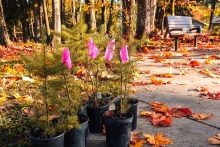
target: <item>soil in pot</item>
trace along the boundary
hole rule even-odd
[[[128,112],[128,113],[121,116],[120,117],[117,110],[109,110],[111,111],[106,111],[103,116],[104,121],[105,125],[106,133],[106,146],[109,147],[128,147],[130,143],[130,137],[131,133],[132,123],[133,116],[131,112]]]
[[[88,117],[86,115],[80,114],[79,113],[78,117],[80,125],[80,128],[76,129],[73,129],[66,133],[65,136],[64,143],[64,147],[86,147],[86,138],[88,122]]]
[[[132,127],[132,131],[136,129],[137,127],[137,112],[138,104],[138,100],[133,98],[129,98],[128,102],[130,105],[130,109],[128,111],[132,113],[133,115]],[[120,110],[120,98],[116,98],[114,101],[115,107],[116,110]]]

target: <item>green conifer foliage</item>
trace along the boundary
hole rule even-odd
[[[33,114],[30,118],[31,123],[33,128],[38,128],[39,135],[35,137],[46,137],[44,138],[52,137],[67,130],[79,127],[78,122],[77,112],[79,107],[79,101],[80,97],[75,96],[79,93],[76,84],[73,82],[74,78],[72,76],[71,71],[67,70],[67,67],[61,62],[62,50],[58,48],[54,50],[44,44],[38,46],[37,45],[33,56],[23,56],[26,66],[30,73],[37,77],[37,81],[38,89],[36,89],[36,93],[34,99],[34,104],[32,110]],[[46,41],[43,37],[42,42]],[[71,95],[76,97],[67,97]],[[65,90],[68,88],[68,91]]]

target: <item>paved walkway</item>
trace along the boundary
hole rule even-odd
[[[165,59],[165,63],[155,62],[151,57],[154,52],[150,52],[142,59],[144,60],[138,62],[137,67],[142,70],[150,70],[150,74],[142,74],[140,78],[136,79],[136,81],[142,81],[147,82],[150,84],[132,87],[138,91],[131,95],[139,100],[138,110],[138,114],[144,110],[151,110],[149,104],[150,103],[156,101],[161,102],[165,102],[169,108],[176,107],[186,107],[195,113],[203,113],[209,115],[214,112],[214,117],[210,119],[198,121],[190,117],[174,118],[171,126],[167,127],[161,126],[157,128],[145,117],[138,115],[138,125],[135,132],[141,131],[148,134],[155,135],[160,132],[166,132],[165,137],[169,138],[173,141],[173,145],[168,145],[166,146],[183,147],[213,147],[218,145],[210,145],[208,139],[209,138],[214,136],[220,132],[220,100],[207,99],[199,96],[201,92],[197,90],[197,87],[202,87],[207,88],[209,92],[213,93],[216,92],[220,92],[220,51],[212,49],[198,50],[200,49],[195,50],[191,48],[187,48],[188,52],[187,58],[184,52],[174,52],[175,56],[170,57],[169,59]],[[105,147],[105,136],[101,132],[96,134],[90,134],[87,139],[87,147]],[[155,85],[150,83],[150,77],[155,74],[171,73],[175,76],[171,78],[157,77],[157,79],[161,79],[165,82],[171,83],[172,84]],[[197,60],[199,63],[199,67],[191,67],[189,63],[193,60]],[[207,61],[209,56],[216,57],[216,59],[211,61],[211,64],[206,64],[203,62]],[[203,69],[207,69],[212,72],[201,73]],[[166,63],[173,63],[172,70]],[[155,49],[154,54],[161,52]],[[144,147],[150,146],[146,144]]]

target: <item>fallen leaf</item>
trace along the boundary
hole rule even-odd
[[[194,60],[190,61],[190,66],[193,67],[198,67],[200,65],[198,61]]]
[[[154,145],[156,141],[155,142],[155,137],[153,135],[147,134],[142,134],[148,139],[146,140],[150,143],[148,144]]]
[[[152,115],[148,116],[148,119],[152,122],[154,126],[159,127],[159,125],[166,126],[170,126],[172,123],[172,117],[167,116],[161,113],[155,113],[155,111]]]
[[[174,75],[170,73],[162,73],[160,74],[154,74],[154,76],[157,76],[166,78],[170,78],[174,77]]]
[[[208,138],[209,142],[209,144],[211,144],[220,145],[220,133],[217,134],[217,135],[211,138]]]
[[[171,108],[170,111],[171,115],[177,117],[182,117],[189,116],[190,115],[191,117],[192,113],[191,110],[187,108],[181,108],[173,107],[175,108]]]
[[[168,144],[173,144],[173,143],[170,138],[167,138],[163,137],[165,134],[165,132],[160,132],[162,133],[158,133],[158,134],[154,136],[149,134],[142,134],[148,139],[146,140],[150,143],[149,144],[156,146],[154,147],[159,147],[164,146]]]
[[[199,114],[193,113],[192,115],[195,119],[200,120],[208,119],[213,117],[214,116],[213,112],[212,114],[207,116],[208,115],[203,114]]]
[[[204,92],[208,91],[208,88],[202,87],[197,87],[197,90],[200,92]]]
[[[164,102],[160,102],[154,101],[156,102],[151,102],[150,105],[156,107],[157,106],[167,104]]]
[[[156,79],[155,75],[154,77],[153,75],[150,79],[152,84],[158,85],[162,85],[164,82],[164,81],[160,79],[161,80]]]
[[[146,90],[149,91],[153,91],[157,89],[158,88],[152,87],[146,87]]]
[[[144,139],[142,139],[137,135],[141,135],[144,133],[142,132],[131,132],[130,143],[130,145],[134,145],[140,141],[142,140]]]

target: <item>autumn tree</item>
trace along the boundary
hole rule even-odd
[[[111,0],[111,2],[109,10],[109,16],[106,30],[106,33],[109,34],[111,25],[112,25],[113,13],[113,11],[114,7],[113,9],[114,4],[114,0]]]
[[[36,42],[40,42],[40,28],[42,27],[43,23],[42,14],[43,16],[43,5],[41,0],[34,0],[33,3],[34,20],[34,41]]]
[[[216,5],[218,1],[219,0],[211,0],[211,11],[210,15],[209,28],[208,27],[209,30],[212,29],[212,25],[213,27],[212,22],[214,16],[215,8],[216,10]]]
[[[45,23],[46,29],[47,43],[50,43],[50,35],[51,35],[50,31],[49,18],[48,20],[47,9],[46,0],[42,0],[43,2],[43,10]]]
[[[61,33],[61,17],[60,4],[60,0],[52,0],[52,6],[53,10],[52,8],[53,22],[53,30],[56,32]],[[58,36],[53,35],[52,37],[51,44],[54,44],[54,41],[56,41],[60,42],[61,40],[62,39]]]
[[[89,30],[93,30],[96,29],[96,24],[95,9],[95,0],[85,0],[86,5],[89,6],[89,13],[86,14],[86,23],[88,24],[88,28]]]
[[[156,7],[156,0],[138,0],[137,11],[137,20],[136,31],[137,35],[136,37],[137,39],[141,39],[144,34],[148,32],[149,33],[152,29],[153,31],[154,26],[154,22]]]
[[[133,10],[134,8],[134,0],[122,0],[122,24],[123,28],[122,29],[123,35],[125,39],[128,39],[131,34],[131,21],[132,21],[131,19],[132,11],[135,11]]]
[[[5,21],[4,17],[4,13],[2,4],[2,0],[0,0],[0,44],[6,46],[8,46],[10,43],[9,35],[8,34]]]

